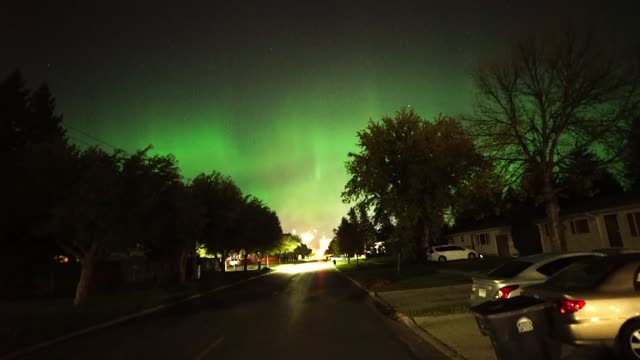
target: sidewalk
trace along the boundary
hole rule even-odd
[[[443,350],[451,359],[472,360],[496,360],[495,353],[489,338],[481,334],[473,314],[464,310],[467,304],[470,288],[470,284],[432,288],[381,292],[374,294],[401,315],[400,318],[418,333],[422,338]],[[569,346],[563,346],[563,360],[594,360],[607,359],[611,356],[603,351],[599,351],[592,348],[577,348]],[[460,310],[438,315],[438,310],[429,315],[429,309],[437,309],[446,307]]]

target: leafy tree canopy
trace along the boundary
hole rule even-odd
[[[443,212],[453,204],[455,196],[480,170],[483,163],[482,157],[476,152],[474,145],[459,122],[453,118],[440,116],[432,122],[425,121],[412,110],[403,108],[393,117],[385,116],[378,122],[370,121],[366,129],[358,132],[358,142],[359,152],[349,153],[349,160],[346,165],[350,178],[342,195],[345,202],[354,202],[366,207],[372,207],[375,213],[394,218],[402,229],[401,238],[407,247],[417,250],[437,237],[442,225]]]

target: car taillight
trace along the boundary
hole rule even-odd
[[[580,310],[585,306],[586,302],[583,300],[560,300],[560,303],[559,310],[561,314],[572,313],[574,313]]]
[[[510,293],[515,290],[519,288],[519,285],[509,285],[511,286],[506,286],[499,289],[496,295],[496,298],[501,299],[507,299]]]

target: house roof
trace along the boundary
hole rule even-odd
[[[480,230],[510,226],[509,220],[504,217],[495,217],[490,217],[479,220],[472,223],[466,223],[458,225],[454,225],[447,233],[449,235],[470,232]]]
[[[573,206],[565,206],[565,208],[561,210],[561,215],[568,215],[576,213],[620,207],[637,204],[640,205],[640,192],[628,192],[615,195],[591,198],[572,205]]]
[[[579,203],[573,204],[573,206],[561,208],[560,216],[565,217],[591,211],[603,210],[633,205],[640,205],[640,192],[628,192],[609,196],[602,196],[584,200]],[[509,219],[503,216],[494,216],[479,220],[474,222],[455,225],[447,232],[447,235],[451,235],[502,227],[507,226],[511,226]],[[535,220],[536,223],[542,223],[546,221],[546,217],[542,216]]]
[[[616,208],[636,205],[640,207],[640,192],[628,192],[609,196],[597,197],[584,200],[579,203],[573,204],[573,206],[566,206],[560,209],[560,217],[569,217],[588,212],[599,211]],[[544,223],[547,219],[544,217],[536,219],[536,223]]]

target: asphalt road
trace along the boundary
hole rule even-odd
[[[28,355],[29,359],[272,359],[447,359],[403,325],[390,319],[378,311],[366,293],[354,285],[350,280],[327,264],[324,269],[309,269],[314,265],[306,264],[289,270],[314,270],[300,273],[276,272],[176,306],[167,310],[57,344],[40,352]]]

